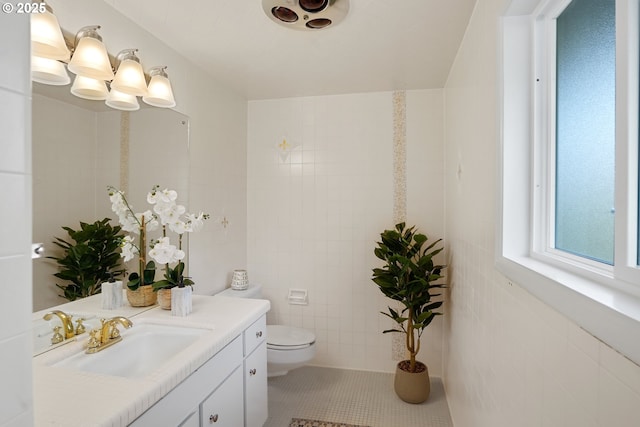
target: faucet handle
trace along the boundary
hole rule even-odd
[[[94,329],[90,331],[90,338],[88,342],[87,347],[89,349],[95,349],[99,347],[100,346],[100,342],[99,338],[100,330]]]
[[[64,338],[60,332],[61,328],[61,326],[55,326],[53,329],[53,335],[51,339],[51,344],[57,344],[63,341],[65,339]]]
[[[78,318],[76,321],[76,325],[75,334],[78,335],[82,334],[87,331],[83,323],[84,318]]]

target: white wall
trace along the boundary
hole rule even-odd
[[[445,383],[449,405],[456,427],[601,426],[640,426],[640,368],[578,327],[567,319],[500,275],[494,268],[494,234],[496,223],[496,181],[498,130],[497,70],[498,19],[506,2],[502,0],[479,0],[444,91],[445,102],[446,238],[450,246],[449,271],[451,286],[446,318]]]
[[[252,282],[261,284],[272,305],[268,322],[308,328],[316,333],[318,353],[313,364],[367,370],[394,371],[395,363],[392,359],[391,336],[382,334],[390,325],[380,311],[386,309],[387,301],[371,280],[371,269],[378,264],[373,251],[380,232],[393,226],[393,105],[391,92],[249,101],[248,149],[248,273]],[[407,153],[407,220],[435,239],[443,235],[442,116],[442,91],[408,91],[406,105]],[[436,322],[425,335],[420,359],[429,364],[431,373],[437,376],[441,374],[441,322]],[[303,288],[309,291],[309,306],[289,305],[286,299],[288,288]],[[287,154],[277,148],[284,138],[292,148]]]
[[[32,344],[30,330],[31,294],[31,260],[30,255],[31,233],[31,126],[29,64],[29,23],[26,15],[0,14],[0,16],[0,59],[3,65],[0,70],[0,194],[4,207],[0,214],[0,270],[2,291],[4,296],[0,311],[0,354],[2,358],[0,373],[2,384],[0,391],[0,426],[27,426],[33,423],[31,360]]]

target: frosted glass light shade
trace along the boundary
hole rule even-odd
[[[161,72],[156,74],[151,70],[151,79],[148,86],[148,94],[142,98],[144,102],[155,107],[166,108],[171,108],[177,105],[176,104],[173,94],[171,84],[166,74],[161,68]]]
[[[84,99],[93,100],[106,100],[109,93],[106,84],[103,80],[98,80],[78,75],[77,75],[71,88],[71,93],[76,96]]]
[[[31,32],[32,54],[35,56],[57,60],[67,61],[70,56],[70,52],[66,45],[62,32],[57,19],[49,10],[42,13],[35,13],[31,14]]]
[[[136,96],[123,93],[116,90],[112,88],[106,100],[106,105],[112,108],[125,111],[137,111],[140,107]]]
[[[82,37],[79,41],[67,69],[75,74],[100,80],[111,81],[114,77],[107,51],[103,43],[98,39],[90,37]]]
[[[131,59],[124,59],[118,67],[116,75],[111,84],[111,88],[123,93],[136,96],[143,96],[147,94],[147,88],[146,81],[143,70],[139,62]]]
[[[31,77],[33,81],[44,84],[61,86],[69,84],[71,80],[65,68],[64,64],[56,60],[36,56],[32,56],[31,61]]]

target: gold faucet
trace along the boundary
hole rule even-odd
[[[130,328],[134,325],[128,318],[121,316],[117,316],[110,319],[101,319],[102,324],[100,329],[91,331],[90,335],[91,335],[87,348],[86,353],[90,354],[98,352],[122,340],[117,325],[119,323],[126,328]]]
[[[49,321],[54,314],[61,320],[64,331],[64,335],[65,339],[69,339],[74,337],[75,333],[72,321],[72,316],[67,314],[62,311],[58,310],[54,310],[43,315],[43,319]]]

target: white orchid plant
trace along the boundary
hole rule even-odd
[[[124,237],[121,243],[121,254],[125,262],[132,260],[135,256],[139,256],[139,271],[131,273],[127,285],[132,291],[143,285],[152,285],[154,290],[166,288],[190,286],[195,283],[189,278],[184,276],[184,261],[185,253],[182,249],[182,240],[184,233],[193,232],[201,229],[209,215],[202,212],[195,214],[187,213],[185,207],[177,203],[177,191],[167,189],[161,190],[156,184],[147,195],[147,201],[154,208],[140,213],[134,213],[123,192],[109,185],[108,189],[113,212],[117,214],[122,229],[130,234]],[[165,266],[164,279],[155,282],[155,262]],[[156,239],[151,239],[149,245],[150,249],[147,254],[147,231],[162,230],[162,236]],[[175,233],[179,237],[177,246],[172,244],[168,235],[168,231]],[[146,263],[146,254],[153,259]]]

